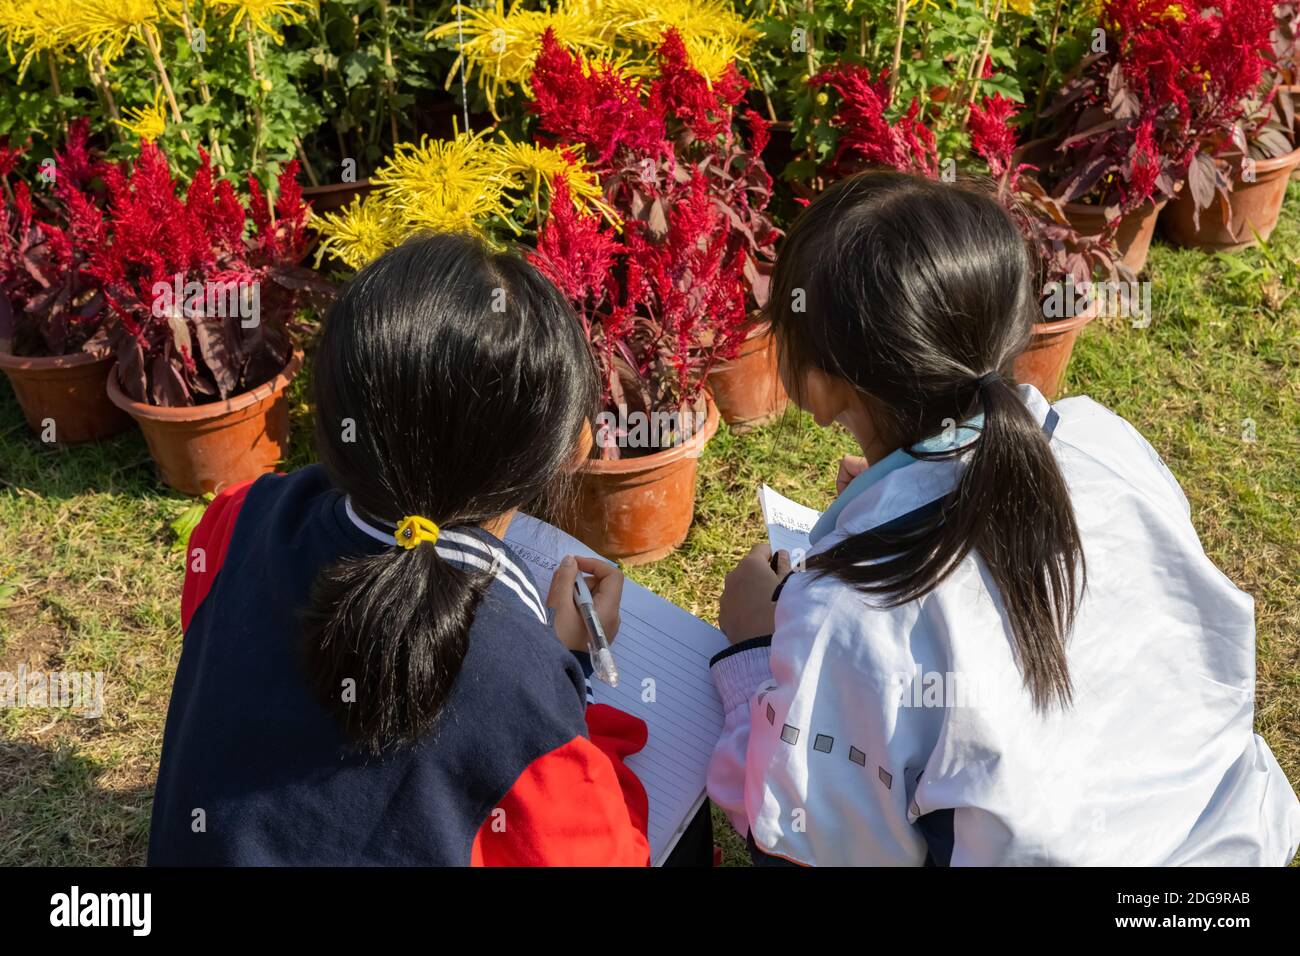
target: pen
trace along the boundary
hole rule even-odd
[[[617,687],[619,678],[617,669],[610,647],[595,609],[593,597],[582,573],[579,572],[575,580],[575,603],[585,622],[588,632],[588,650],[596,677],[612,687]]]

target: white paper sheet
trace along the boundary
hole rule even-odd
[[[820,512],[786,498],[764,483],[759,489],[758,496],[772,551],[785,550],[793,555],[797,548],[806,553],[810,547],[808,533],[820,516]]]
[[[645,720],[649,732],[646,747],[625,761],[643,783],[649,798],[648,834],[653,864],[661,866],[704,801],[707,765],[723,725],[722,707],[709,673],[708,660],[728,644],[720,631],[630,580],[625,583],[620,611],[621,627],[612,647],[620,678],[617,689],[592,678],[593,692],[597,703],[605,703]],[[568,554],[600,557],[580,542],[552,526],[521,513],[512,522],[504,539],[528,565],[540,593],[545,597],[559,559]]]

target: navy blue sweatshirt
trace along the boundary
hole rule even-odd
[[[360,519],[318,465],[284,476],[273,475],[224,491],[211,505],[190,538],[182,606],[184,642],[169,708],[154,804],[148,858],[151,865],[646,864],[646,793],[621,759],[645,744],[643,722],[605,705],[589,705],[580,661],[557,640],[528,570],[504,543],[482,529],[445,531],[437,546],[440,558],[491,571],[494,578],[476,612],[462,668],[432,732],[413,746],[377,757],[351,748],[308,684],[302,659],[299,617],[318,571],[339,560],[397,546],[391,532]]]

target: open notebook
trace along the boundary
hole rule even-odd
[[[808,534],[820,516],[819,512],[785,497],[763,483],[758,492],[760,505],[768,533],[770,546],[773,552],[784,550],[793,554],[797,548],[806,552],[810,547]]]
[[[625,582],[621,606],[621,627],[612,647],[620,677],[617,689],[592,678],[595,699],[643,719],[648,727],[648,745],[626,761],[644,785],[649,798],[648,834],[653,864],[661,866],[705,799],[706,768],[723,725],[722,707],[709,673],[708,660],[728,645],[720,631],[630,580]],[[504,540],[527,562],[541,594],[546,594],[559,559],[568,553],[599,557],[589,548],[557,528],[521,513],[511,523]]]

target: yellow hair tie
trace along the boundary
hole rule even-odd
[[[425,542],[432,544],[437,542],[440,532],[439,526],[431,520],[418,516],[406,516],[398,526],[395,533],[395,537],[399,545],[408,550],[415,548],[419,544]]]

